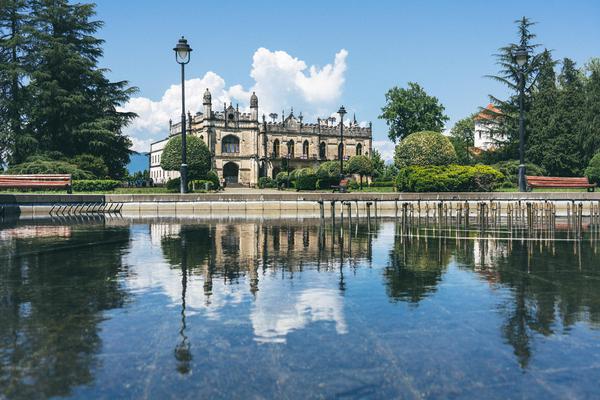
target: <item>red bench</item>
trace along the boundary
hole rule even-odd
[[[21,175],[14,175],[2,174],[0,177],[0,188],[21,189],[66,189],[68,193],[72,193],[72,182],[70,174],[43,174]]]
[[[584,177],[553,177],[531,176],[526,176],[527,190],[530,191],[534,188],[585,188],[589,191],[594,191],[596,185],[589,182],[588,178]]]
[[[350,179],[343,179],[338,183],[340,184],[331,186],[332,190],[332,192],[338,191],[341,193],[346,193],[349,180]]]

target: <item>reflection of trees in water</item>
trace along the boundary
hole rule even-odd
[[[122,272],[121,256],[129,241],[129,228],[105,230],[103,226],[99,229],[87,227],[83,229],[74,228],[70,237],[58,239],[42,238],[17,239],[10,242],[10,251],[0,250],[0,343],[0,397],[15,398],[31,398],[69,395],[72,387],[91,383],[93,378],[92,372],[98,361],[94,358],[101,345],[97,325],[103,320],[102,311],[122,306],[126,296],[119,286],[116,276]]]
[[[436,290],[437,284],[441,281],[442,275],[451,260],[453,247],[447,239],[433,238],[420,238],[413,236],[396,235],[394,246],[390,253],[390,260],[388,265],[384,270],[383,274],[386,281],[388,296],[395,301],[406,301],[417,303]]]
[[[418,302],[433,292],[450,262],[454,258],[459,268],[472,270],[489,282],[510,288],[509,299],[502,307],[503,324],[501,333],[514,350],[514,354],[523,368],[527,367],[533,352],[532,343],[536,334],[553,335],[559,329],[567,333],[576,322],[589,322],[593,327],[600,328],[600,274],[597,267],[598,263],[589,242],[554,242],[486,239],[484,233],[481,240],[464,239],[464,236],[474,235],[474,232],[443,231],[438,237],[429,232],[415,230],[408,235],[396,235],[394,247],[390,254],[390,261],[384,272],[389,296],[395,300]]]

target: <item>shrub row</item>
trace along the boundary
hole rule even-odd
[[[504,178],[504,175],[492,167],[483,165],[467,166],[453,165],[443,167],[439,166],[428,166],[424,167],[414,166],[401,169],[396,179],[396,186],[399,191],[416,192],[426,192],[473,191],[477,192],[486,191],[493,191]]]
[[[115,180],[72,180],[72,187],[73,191],[78,192],[96,192],[111,191],[120,186],[120,182]]]
[[[277,186],[277,181],[269,177],[260,177],[258,181],[258,187],[262,189],[267,188],[276,188]]]
[[[369,184],[369,187],[393,187],[395,186],[395,182],[393,181],[374,181]]]

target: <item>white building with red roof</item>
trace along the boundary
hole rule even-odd
[[[506,136],[497,132],[498,120],[501,116],[501,111],[492,104],[488,104],[474,119],[474,146],[477,150],[484,151],[492,150],[499,146],[498,144],[507,140]]]

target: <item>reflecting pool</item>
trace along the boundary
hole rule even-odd
[[[277,398],[588,398],[600,396],[600,266],[597,233],[586,231],[579,238],[558,229],[550,236],[503,229],[408,227],[392,219],[355,220],[342,224],[311,219],[265,220],[122,219],[99,218],[4,222],[0,228],[0,398]]]

